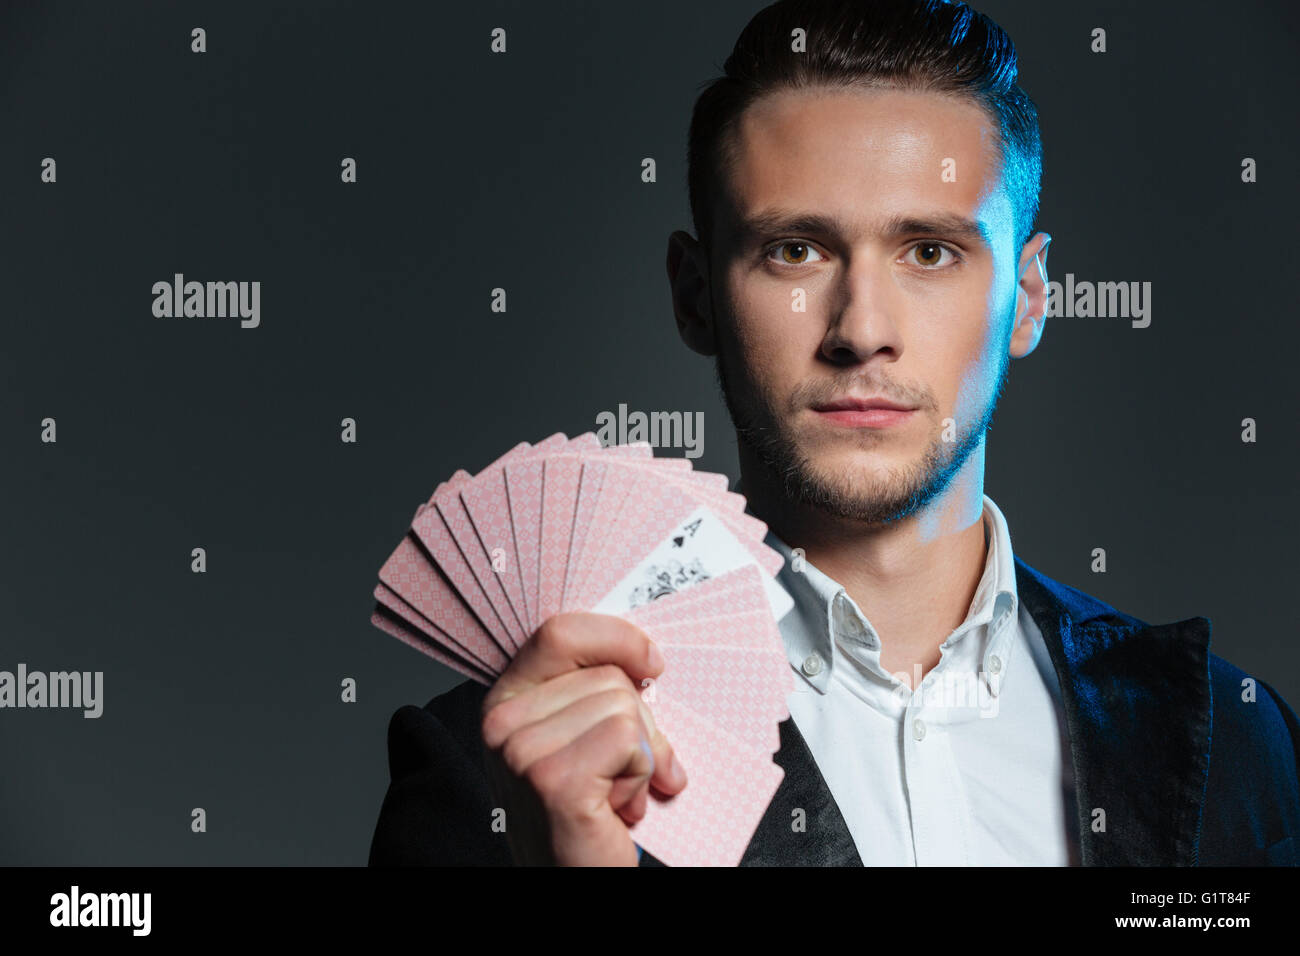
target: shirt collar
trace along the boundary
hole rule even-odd
[[[769,529],[764,543],[781,553],[785,561],[776,578],[793,598],[794,608],[781,619],[780,627],[791,666],[811,685],[824,694],[828,690],[834,656],[834,638],[860,644],[866,654],[878,659],[882,643],[868,619],[844,587],[811,564],[800,549],[791,547]],[[1019,604],[1012,546],[1005,517],[991,498],[983,496],[983,518],[989,532],[985,566],[965,620],[941,645],[945,650],[986,624],[988,636],[981,659],[982,674],[990,692],[996,696],[1005,673],[1013,641],[1014,627]]]

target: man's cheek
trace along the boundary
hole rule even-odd
[[[757,388],[774,400],[778,400],[781,396],[777,393],[785,386],[780,358],[766,351],[751,352],[747,359],[747,365],[749,376]]]

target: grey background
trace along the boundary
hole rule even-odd
[[[105,712],[0,710],[0,862],[26,864],[363,864],[387,780],[385,725],[396,706],[427,701],[459,678],[368,625],[376,572],[435,483],[461,466],[475,471],[517,441],[592,429],[601,409],[705,410],[706,451],[695,467],[736,475],[734,439],[708,363],[676,339],[663,265],[667,234],[689,226],[684,161],[689,112],[701,84],[714,76],[758,2],[382,4],[226,3],[40,3],[0,13],[4,322],[0,416],[0,669],[105,671]],[[1210,616],[1214,650],[1300,703],[1300,661],[1293,624],[1296,570],[1295,260],[1287,226],[1296,220],[1296,14],[1291,3],[1001,3],[979,6],[1010,31],[1021,52],[1021,82],[1040,107],[1046,154],[1040,226],[1053,234],[1050,277],[1153,282],[1151,328],[1134,330],[1126,320],[1053,319],[1037,352],[1015,364],[990,435],[986,490],[1006,512],[1017,552],[1037,568],[1152,622]],[[153,318],[151,285],[177,271],[192,279],[262,281],[262,324]],[[488,54],[489,30],[507,27],[509,54]],[[1089,54],[1088,32],[1108,27],[1110,53]],[[358,158],[359,184],[339,183],[341,157]],[[1241,157],[1259,160],[1260,183],[1239,183]],[[1090,574],[1089,552],[1106,546],[1110,573]],[[58,159],[58,185],[38,181],[42,157]],[[343,416],[359,421],[359,444],[338,441]],[[489,312],[489,290],[508,288],[509,312]],[[188,52],[194,25],[208,29],[208,53]],[[1260,442],[1241,444],[1239,421],[1257,418]],[[658,184],[640,182],[641,157],[658,159]],[[207,809],[209,833],[190,833],[190,809]],[[58,419],[58,444],[38,440],[43,417]],[[190,573],[192,547],[207,548],[208,573]],[[342,678],[358,680],[359,702],[339,702]]]

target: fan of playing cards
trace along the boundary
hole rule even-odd
[[[776,621],[791,608],[791,599],[774,579],[783,557],[764,543],[767,525],[745,513],[745,498],[728,490],[726,475],[693,471],[689,459],[657,458],[645,442],[604,447],[593,433],[570,439],[558,433],[533,446],[523,442],[474,476],[459,470],[416,513],[409,532],[380,570],[372,624],[474,680],[490,685],[539,625],[557,612],[588,611],[624,616],[655,640],[666,658],[664,672],[641,694],[690,776],[686,788],[670,799],[651,793],[645,816],[631,830],[636,843],[668,865],[737,865],[784,774],[771,758],[780,745],[777,724],[790,715],[785,700],[794,683]]]

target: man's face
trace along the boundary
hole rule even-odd
[[[934,94],[887,91],[796,91],[766,97],[743,113],[734,142],[737,160],[718,206],[711,266],[719,377],[738,435],[784,483],[787,496],[844,517],[879,525],[907,516],[941,493],[971,453],[980,446],[1008,368],[1020,248],[1014,241],[1013,208],[1004,190],[993,126],[977,104]],[[847,399],[883,398],[911,410],[894,414],[829,407]]]

